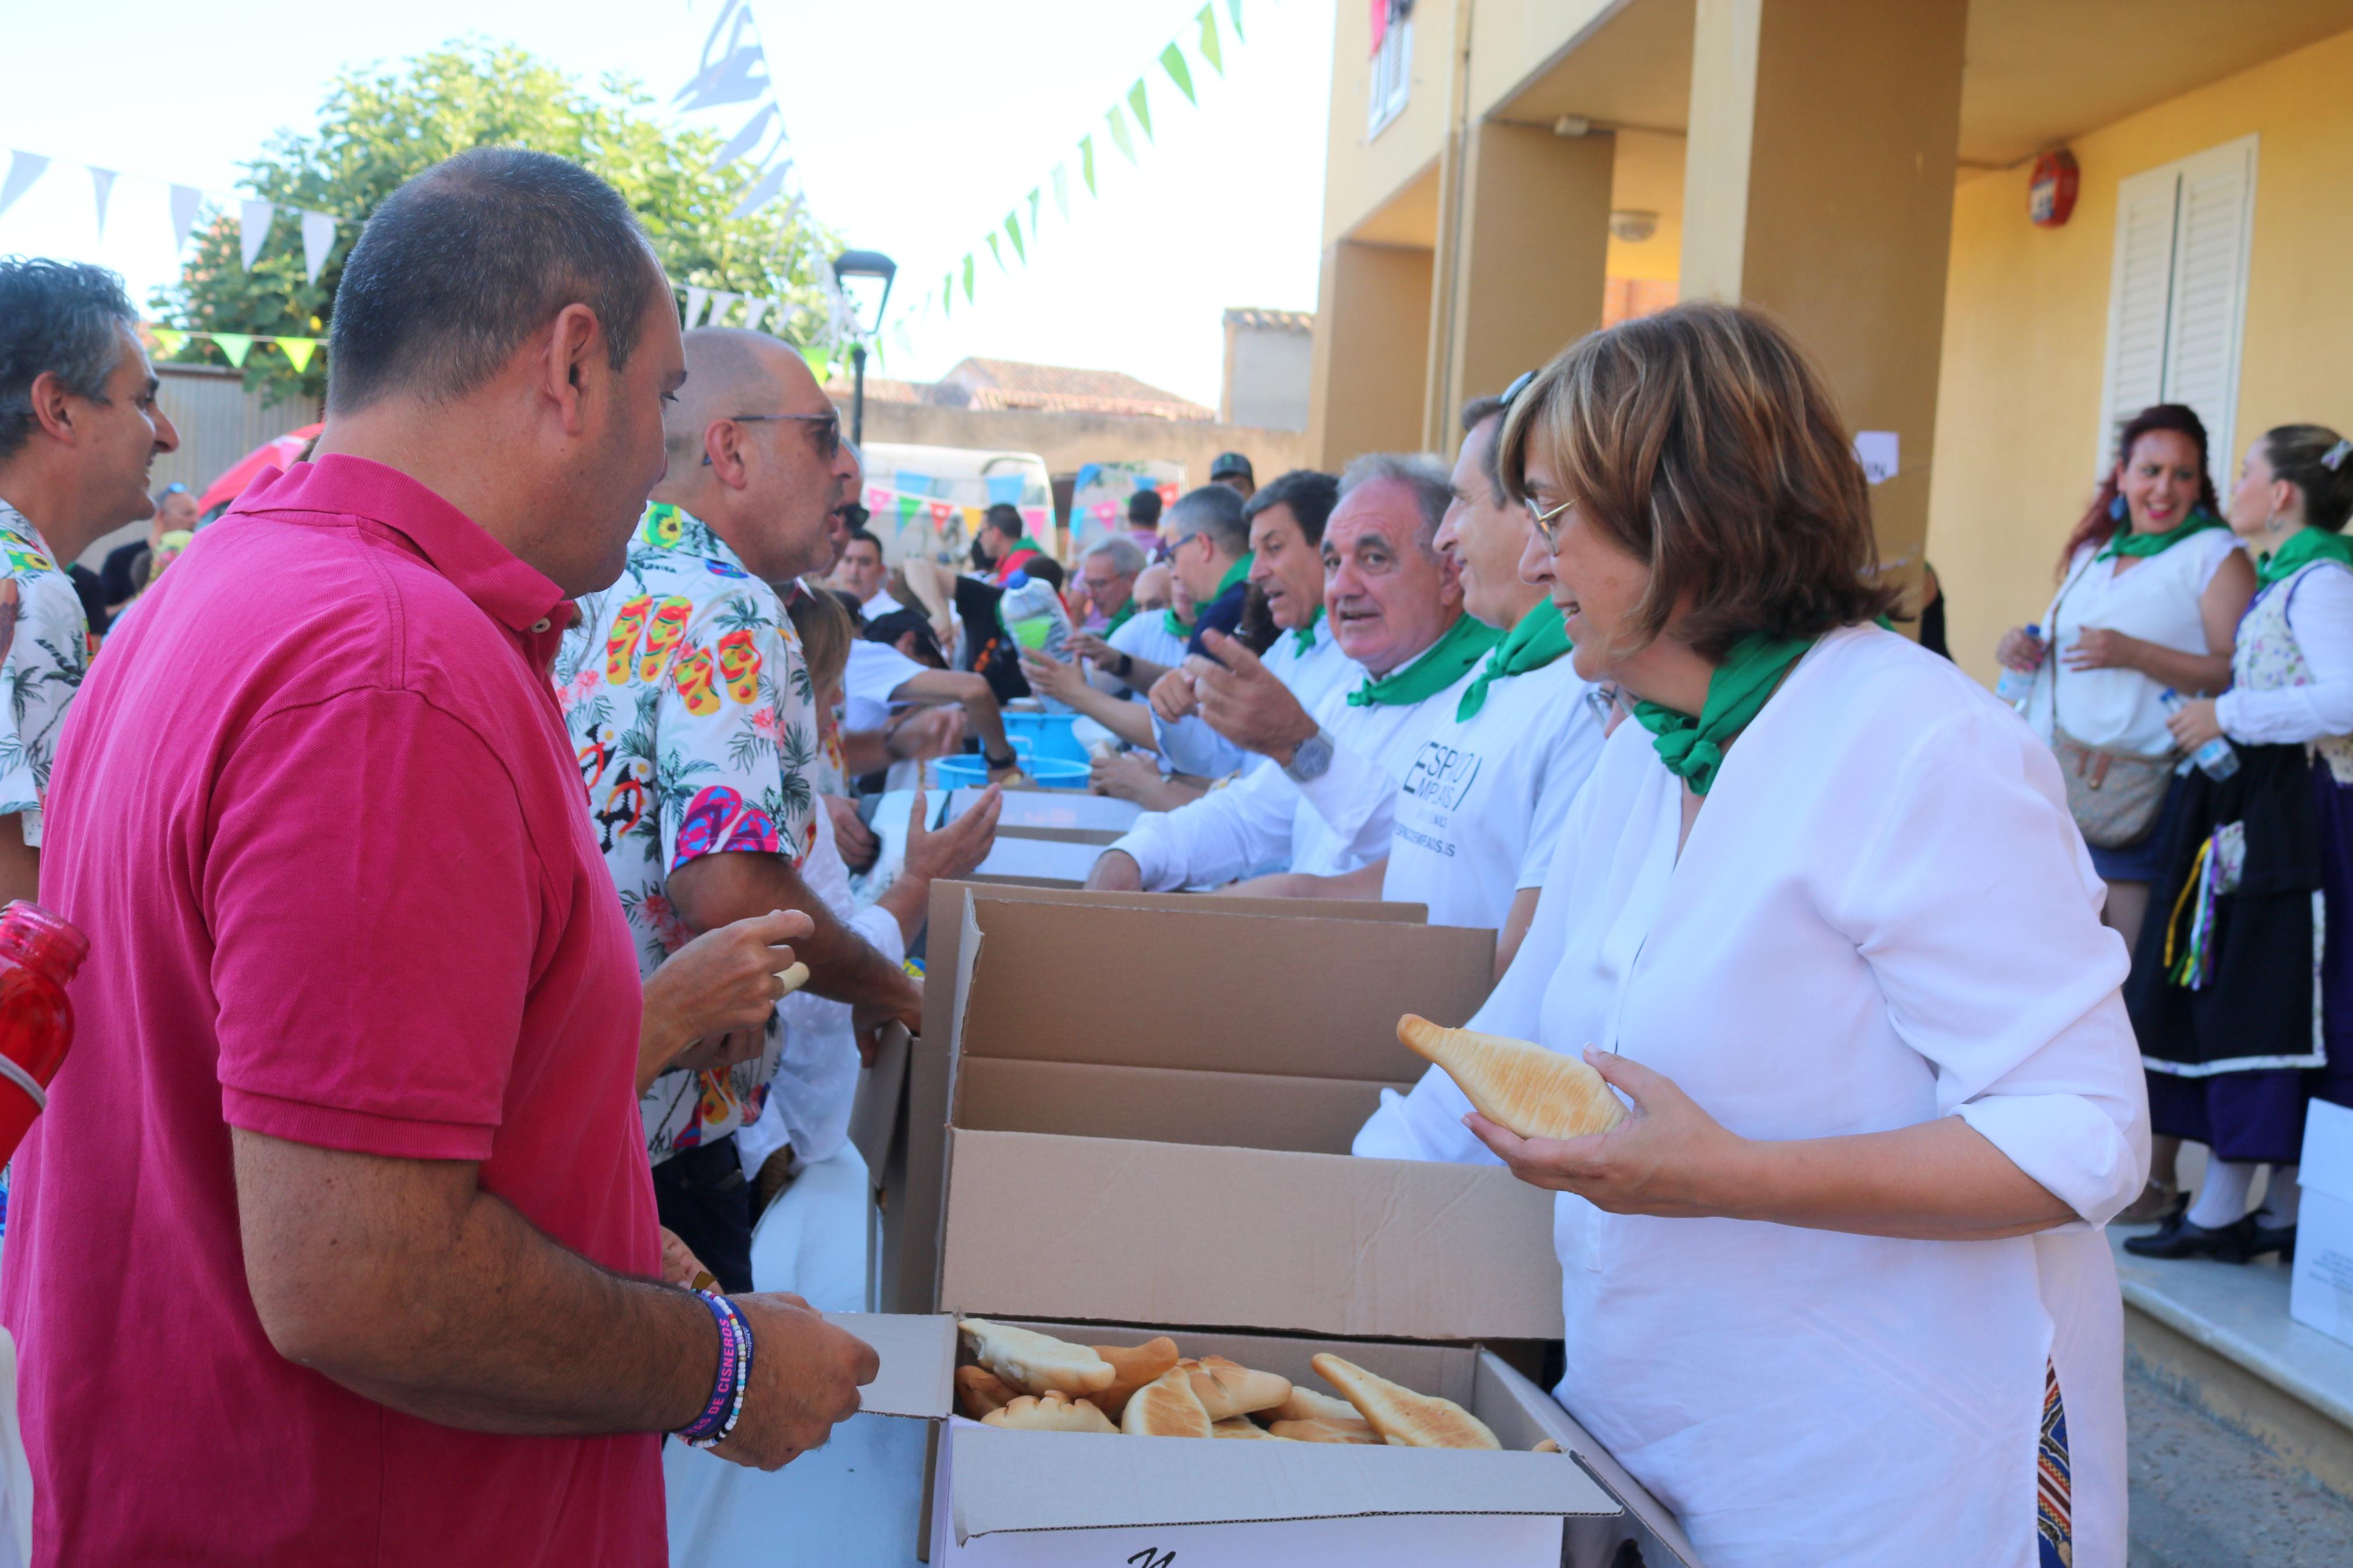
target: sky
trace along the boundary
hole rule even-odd
[[[1195,67],[1198,110],[1182,100],[1155,58],[1178,36],[1192,57],[1198,0],[753,0],[809,208],[850,246],[885,251],[902,265],[882,330],[882,374],[930,380],[967,354],[1124,371],[1213,407],[1219,399],[1224,308],[1314,309],[1335,0],[1243,0],[1240,43],[1219,0],[1225,77]],[[233,200],[241,164],[279,128],[311,129],[330,78],[344,66],[393,61],[465,36],[519,43],[588,82],[614,70],[638,76],[663,104],[691,74],[719,0],[408,0],[386,8],[215,0],[114,0],[99,7],[0,0],[0,154],[18,148],[55,161],[0,218],[0,250],[97,261],[121,271],[139,302],[177,271],[166,184],[191,184]],[[1047,184],[1029,264],[1001,273],[981,237],[1026,201],[1065,162],[1072,214],[1063,222]],[[1140,74],[1148,79],[1155,134],[1132,167],[1109,143],[1103,115]],[[916,319],[923,294],[975,250],[976,304]],[[87,164],[120,171],[101,235]],[[1094,132],[1101,198],[1084,195],[1075,143]],[[754,106],[738,104],[684,118],[731,133]]]

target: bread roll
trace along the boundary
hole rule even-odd
[[[1625,1108],[1601,1077],[1584,1062],[1523,1041],[1466,1030],[1441,1027],[1412,1014],[1399,1019],[1397,1037],[1409,1048],[1443,1068],[1482,1115],[1523,1137],[1562,1140],[1606,1131],[1624,1119]]]
[[[1564,1452],[1560,1445],[1554,1439],[1548,1437],[1541,1440],[1532,1447],[1531,1452],[1560,1454]]]
[[[1255,1440],[1284,1440],[1277,1435],[1262,1428],[1247,1417],[1235,1417],[1213,1423],[1211,1436],[1215,1438]]]
[[[1282,1404],[1292,1394],[1292,1384],[1280,1375],[1248,1369],[1222,1357],[1211,1356],[1176,1363],[1190,1375],[1193,1390],[1213,1422],[1267,1409]]]
[[[1340,1390],[1372,1429],[1391,1445],[1430,1447],[1500,1449],[1501,1444],[1493,1432],[1460,1405],[1446,1399],[1420,1394],[1329,1353],[1319,1353],[1310,1363],[1315,1372]]]
[[[1290,1398],[1264,1413],[1271,1420],[1335,1420],[1360,1424],[1361,1419],[1355,1407],[1346,1402],[1299,1385],[1293,1385]]]
[[[1009,1404],[1019,1394],[985,1367],[969,1365],[956,1368],[955,1375],[958,1405],[968,1417],[978,1420]]]
[[[1026,1330],[974,1318],[960,1321],[959,1329],[972,1346],[976,1359],[1016,1390],[1035,1395],[1055,1391],[1075,1396],[1098,1392],[1113,1382],[1113,1367],[1090,1348]]]
[[[1130,1396],[1123,1414],[1121,1429],[1130,1436],[1208,1438],[1212,1434],[1212,1424],[1195,1391],[1189,1372],[1181,1363]]]
[[[981,1418],[987,1424],[1008,1429],[1042,1430],[1117,1435],[1119,1430],[1092,1403],[1083,1398],[1073,1401],[1058,1392],[1039,1396],[1018,1395],[1002,1409],[989,1413]]]
[[[1276,1420],[1270,1428],[1273,1436],[1303,1442],[1379,1446],[1385,1440],[1365,1421],[1353,1415],[1344,1419],[1315,1417]]]
[[[1114,1369],[1113,1382],[1088,1397],[1115,1422],[1123,1414],[1127,1399],[1138,1389],[1169,1372],[1179,1360],[1179,1350],[1174,1340],[1163,1336],[1134,1347],[1097,1345],[1090,1347]]]

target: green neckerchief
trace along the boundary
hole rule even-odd
[[[1208,601],[1195,606],[1198,615],[1237,582],[1246,578],[1254,556],[1247,552],[1234,563],[1221,578]],[[1164,626],[1170,636],[1189,642],[1193,635],[1193,626],[1180,618],[1173,607],[1165,612]]]
[[[1117,630],[1138,613],[1138,608],[1132,595],[1110,616],[1102,635],[1107,637]]]
[[[2257,557],[2259,586],[2267,587],[2291,575],[2304,566],[2317,561],[2330,560],[2353,567],[2353,540],[2307,525],[2275,551]]]
[[[1293,631],[1296,657],[1303,657],[1313,651],[1316,641],[1316,628],[1324,617],[1324,605],[1319,602],[1316,605],[1308,626]]]
[[[1457,721],[1468,721],[1482,709],[1489,687],[1495,681],[1545,668],[1572,650],[1561,609],[1547,598],[1532,606],[1503,638],[1486,666],[1463,692],[1457,710]]]
[[[1653,733],[1654,746],[1666,767],[1703,797],[1708,793],[1724,762],[1724,749],[1753,721],[1787,672],[1813,644],[1814,638],[1778,638],[1756,632],[1736,641],[1710,679],[1703,711],[1697,718],[1648,700],[1636,702],[1632,715]]]
[[[1502,637],[1500,631],[1465,614],[1459,616],[1451,626],[1418,658],[1383,677],[1369,678],[1345,699],[1348,706],[1415,705],[1426,700],[1461,679]]]
[[[2127,525],[2120,529],[2095,555],[2095,563],[2118,556],[2147,557],[2157,555],[2189,536],[2208,530],[2225,526],[2221,521],[2201,508],[2195,508],[2185,521],[2169,531],[2159,533],[2137,532]]]

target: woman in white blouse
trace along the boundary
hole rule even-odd
[[[1532,933],[1475,1026],[1585,1055],[1633,1107],[1621,1127],[1589,1140],[1525,1142],[1472,1114],[1437,1073],[1367,1124],[1356,1152],[1394,1157],[1503,1158],[1523,1179],[1555,1190],[1568,1368],[1556,1396],[1680,1517],[1709,1568],[1835,1564],[2028,1568],[2070,1548],[2081,1568],[2116,1568],[2126,1557],[2120,1297],[2099,1226],[2139,1189],[2147,1155],[2142,1074],[2116,988],[2126,968],[2047,748],[1975,682],[1872,620],[1883,610],[1865,486],[1820,378],[1778,328],[1735,308],[1692,304],[1592,335],[1565,352],[1518,400],[1503,436],[1501,472],[1544,536],[1523,564],[1563,606],[1580,676],[1616,682],[1633,702],[1565,826]]]
[[[2353,915],[2353,545],[2342,533],[2353,507],[2353,445],[2322,426],[2276,426],[2251,446],[2229,504],[2229,524],[2256,559],[2261,585],[2237,632],[2232,688],[2219,700],[2191,703],[2172,719],[2173,737],[2191,751],[2221,736],[2239,749],[2240,768],[2224,781],[2194,777],[2158,888],[2157,920],[2143,932],[2126,994],[2150,1075],[2152,1125],[2161,1132],[2206,1143],[2213,1152],[2195,1203],[2154,1235],[2128,1239],[2126,1247],[2144,1256],[2246,1258],[2293,1247],[2299,1198],[2295,1174],[2309,1095],[2353,1105],[2353,969],[2346,927]],[[2248,1213],[2252,1178],[2263,1163],[2274,1167],[2261,1210]]]

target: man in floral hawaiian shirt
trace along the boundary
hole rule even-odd
[[[89,667],[89,628],[79,596],[60,563],[70,563],[101,535],[154,512],[146,480],[154,456],[176,449],[178,434],[154,401],[158,383],[137,331],[138,319],[116,274],[93,266],[32,258],[0,260],[0,900],[36,898],[43,805],[62,721]]]
[[[665,422],[670,463],[613,588],[580,600],[581,621],[566,637],[554,672],[606,857],[648,973],[685,942],[748,910],[798,910],[812,918],[815,934],[795,945],[817,994],[854,1004],[867,1019],[920,1023],[920,992],[904,973],[839,921],[804,885],[797,868],[815,840],[819,742],[813,691],[790,621],[769,582],[787,582],[828,559],[828,521],[850,470],[835,413],[797,353],[765,333],[703,328],[685,334],[688,381]],[[750,1205],[733,1134],[758,1118],[782,1043],[782,1024],[772,1016],[763,1040],[712,1042],[656,1079],[641,1104],[661,1218],[730,1289],[749,1289]]]

